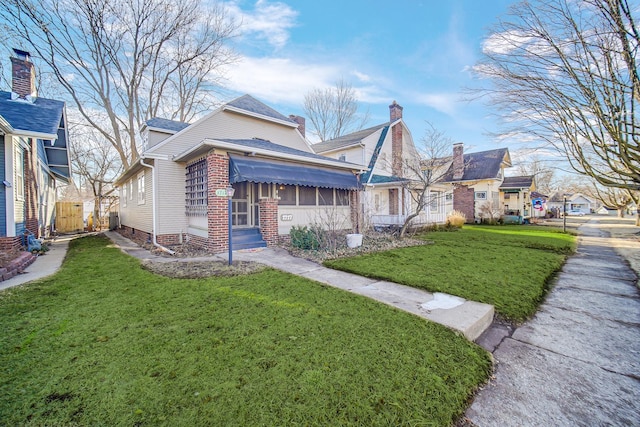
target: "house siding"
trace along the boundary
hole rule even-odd
[[[0,237],[7,237],[7,203],[6,199],[7,195],[7,190],[5,184],[0,184]],[[5,157],[5,136],[0,134],[0,180],[5,181],[6,177],[5,170],[6,172]]]
[[[150,150],[155,154],[171,156],[179,154],[191,148],[207,138],[220,139],[228,138],[239,139],[249,139],[257,137],[278,144],[305,151],[312,152],[302,137],[290,127],[227,111],[222,111],[190,126],[173,141],[154,147]]]
[[[185,212],[185,193],[186,171],[186,164],[169,161],[156,161],[156,172],[158,177],[163,177],[163,180],[158,180],[158,190],[156,194],[158,206],[157,212],[157,233],[162,235],[167,234],[175,234],[187,232],[188,222]],[[151,198],[151,193],[149,192],[148,203]],[[150,182],[147,188],[151,188]]]
[[[146,167],[139,172],[144,172],[145,176],[145,204],[138,204],[138,185],[137,180],[138,174],[133,175],[122,187],[126,187],[126,196],[124,193],[124,189],[120,188],[119,197],[120,195],[120,214],[121,224],[125,225],[133,229],[151,233],[153,225],[152,210],[153,203],[152,196],[152,188],[151,169]],[[129,191],[131,188],[131,195]],[[122,200],[126,198],[126,201]]]

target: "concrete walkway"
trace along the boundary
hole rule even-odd
[[[614,242],[598,229],[597,218],[580,227],[578,253],[566,263],[546,301],[532,320],[515,330],[512,336],[504,338],[495,351],[496,369],[494,378],[477,396],[465,416],[477,426],[545,426],[640,425],[640,294],[636,285],[638,278],[613,248]]]
[[[69,241],[77,236],[64,236],[58,237],[54,240],[49,242],[49,246],[50,250],[43,255],[38,256],[34,262],[21,273],[8,280],[0,282],[0,291],[51,275],[57,272],[61,265],[67,252]]]

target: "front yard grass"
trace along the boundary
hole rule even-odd
[[[88,237],[72,241],[62,270],[53,277],[0,293],[0,396],[0,424],[30,426],[53,425],[201,426],[248,425],[450,425],[464,410],[475,388],[486,380],[491,369],[490,355],[451,330],[376,302],[271,269],[244,276],[200,279],[170,279],[142,269],[138,261],[120,252],[104,237]]]
[[[567,255],[575,251],[576,243],[575,236],[539,226],[466,226],[455,232],[431,232],[421,236],[435,244],[397,249],[354,257],[325,261],[327,266],[369,277],[387,280],[435,292],[443,292],[475,301],[492,304],[500,315],[510,321],[521,322],[535,313],[545,294],[551,277],[560,269]]]

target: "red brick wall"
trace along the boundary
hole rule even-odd
[[[402,162],[403,150],[403,133],[402,124],[399,123],[391,129],[392,135],[392,173],[396,176],[403,177],[403,166]],[[389,106],[390,112],[390,121],[393,122],[401,118],[403,109],[400,105],[395,101]]]
[[[278,200],[274,198],[264,198],[259,200],[260,230],[263,239],[267,244],[267,246],[272,246],[278,244]]]
[[[0,237],[0,252],[9,252],[21,249],[22,245],[22,240],[21,236],[16,236],[12,237]]]
[[[35,69],[33,63],[13,57],[11,57],[12,67],[12,91],[18,94],[22,98],[35,92]]]
[[[219,253],[228,250],[228,199],[223,197],[219,197],[215,195],[215,190],[229,187],[229,158],[223,155],[212,153],[207,156],[208,184],[208,204],[207,208],[208,226],[208,237],[206,247],[207,250],[213,253]]]
[[[454,209],[459,211],[463,213],[466,217],[466,223],[474,223],[475,212],[474,189],[463,185],[455,185],[453,192],[453,205]]]
[[[175,233],[177,234],[172,234],[156,235],[156,239],[157,243],[163,246],[168,246],[177,245],[181,244],[184,240],[184,235],[182,240],[180,237],[181,237],[179,233]]]
[[[131,240],[141,245],[147,243],[152,242],[152,236],[150,233],[142,231],[132,228],[128,226],[123,226],[117,231],[121,234]]]

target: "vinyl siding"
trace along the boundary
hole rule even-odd
[[[163,177],[158,184],[158,191],[156,195],[159,208],[157,212],[158,217],[157,220],[158,229],[157,234],[173,234],[187,231],[187,218],[185,215],[185,193],[186,165],[183,163],[178,163],[171,161],[157,161],[156,163],[158,177]]]
[[[255,137],[270,141],[274,143],[309,152],[313,152],[294,128],[255,118],[226,111],[220,111],[199,122],[192,125],[172,140],[150,149],[149,153],[171,156],[179,154],[193,147],[205,139],[227,138],[238,139],[246,138],[250,139]]]
[[[124,185],[127,189],[126,200],[126,206],[124,206],[122,200],[124,197],[122,187],[119,195],[121,199],[120,208],[121,224],[127,226],[143,231],[151,233],[153,228],[152,207],[153,203],[152,196],[152,176],[150,168],[144,167],[140,172],[144,172],[145,176],[145,204],[138,204],[138,185],[137,181],[139,172],[132,176]],[[133,189],[132,190],[133,197],[130,197],[129,188]],[[132,185],[128,186],[130,181],[132,181]]]

